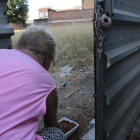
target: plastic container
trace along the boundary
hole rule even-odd
[[[65,87],[67,83],[65,80],[60,86],[63,87]]]
[[[72,123],[76,124],[76,126],[65,134],[66,138],[66,139],[76,131],[79,126],[79,124],[67,118],[64,117],[62,118],[58,121],[58,123],[63,121],[65,121],[63,120],[68,121]]]

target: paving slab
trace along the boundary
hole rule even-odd
[[[92,119],[89,124],[89,128],[92,129],[94,126],[95,128],[95,119]]]
[[[85,135],[80,139],[83,140],[95,140],[95,127],[91,129],[90,130],[86,135]]]

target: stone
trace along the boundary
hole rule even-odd
[[[90,129],[93,129],[91,128],[95,127],[95,119],[92,119],[89,124]]]
[[[95,140],[95,128],[92,128],[88,133],[81,138],[81,140]]]

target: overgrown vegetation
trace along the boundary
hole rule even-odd
[[[73,139],[77,140],[79,139],[89,131],[88,127],[89,123],[89,121],[91,121],[95,115],[94,99],[93,95],[94,91],[94,74],[93,76],[94,71],[93,62],[94,64],[93,57],[93,29],[92,24],[80,24],[82,25],[63,27],[51,27],[49,28],[56,39],[57,40],[57,44],[59,51],[58,59],[56,65],[56,66],[49,70],[57,86],[58,94],[58,109],[57,116],[58,120],[62,118],[63,117],[65,117],[78,123],[79,127],[77,131],[67,139],[69,140],[73,140]],[[59,71],[59,67],[60,68],[67,65],[68,64],[74,68],[70,73],[70,75],[67,75],[63,77],[60,77],[60,74],[63,74]],[[15,31],[15,35],[12,38],[13,46],[15,47],[19,38],[23,31],[24,30],[20,31]],[[38,130],[40,130],[45,127],[44,126],[43,119],[42,119],[38,128]],[[73,94],[74,95],[69,96],[69,98],[65,99],[63,98],[76,90],[78,91]],[[65,80],[67,83],[66,87],[61,88],[61,83],[64,82]],[[87,67],[87,71],[81,72],[78,70],[84,68],[82,67]]]
[[[93,29],[92,24],[80,24],[82,25],[63,27],[51,27],[49,28],[55,37],[57,41],[57,44],[59,51],[58,59],[57,64],[55,68],[59,68],[66,65],[66,64],[70,64],[72,66],[80,68],[81,63],[84,63],[84,66],[87,66],[93,63]],[[17,41],[23,31],[23,30],[21,31],[16,31],[15,34],[12,38],[13,46],[16,46]]]
[[[11,22],[21,22],[23,25],[23,27],[26,27],[26,21],[28,17],[28,14],[27,14],[29,10],[28,7],[28,1],[26,0],[8,0],[7,5],[7,15],[10,23]]]

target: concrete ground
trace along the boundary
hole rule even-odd
[[[89,132],[82,137],[81,140],[95,140],[95,119],[91,120],[91,122],[89,124],[89,128],[90,128]]]

